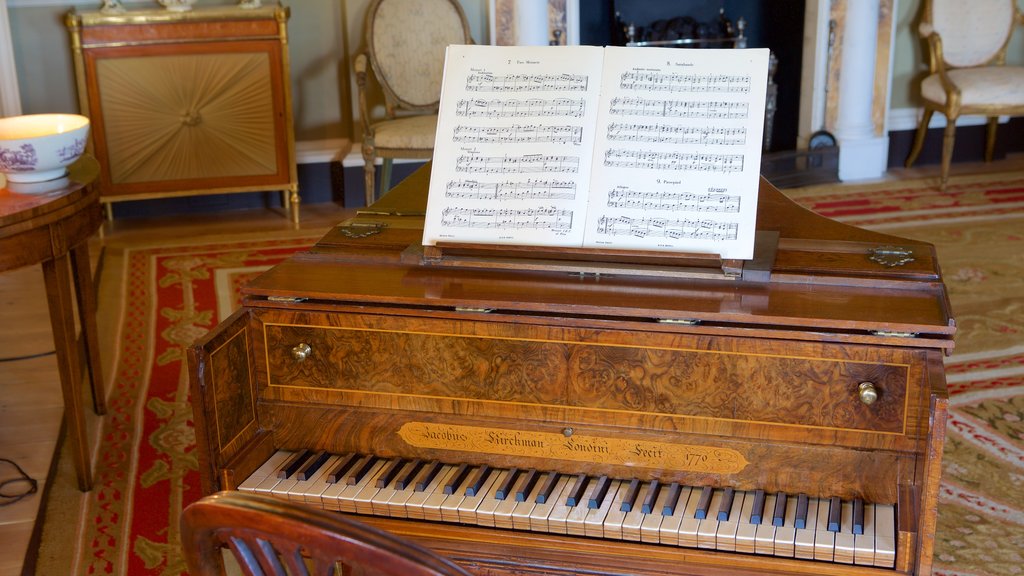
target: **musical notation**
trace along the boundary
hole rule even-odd
[[[456,105],[456,115],[462,117],[512,118],[535,117],[583,117],[585,110],[585,100],[564,98],[548,99],[531,98],[526,100],[506,99],[487,100],[483,99],[463,99],[458,101]]]
[[[572,126],[516,125],[509,127],[475,127],[459,125],[455,127],[452,138],[453,142],[466,143],[564,143],[581,144],[584,129],[579,126]]]
[[[726,128],[706,126],[696,127],[686,127],[663,124],[610,123],[607,130],[607,136],[609,141],[622,141],[652,143],[665,143],[689,145],[744,145],[746,141],[746,127]]]
[[[657,152],[641,150],[610,149],[605,152],[604,165],[610,167],[635,168],[726,173],[742,172],[744,165],[744,156],[740,154],[717,154],[666,152]]]
[[[612,236],[630,236],[640,238],[690,239],[724,241],[737,239],[739,225],[734,222],[716,222],[708,220],[675,219],[657,218],[639,218],[602,216],[598,221],[597,233]]]
[[[480,173],[578,173],[580,157],[574,156],[564,156],[532,154],[521,156],[513,156],[487,157],[463,155],[456,158],[455,172]]]
[[[518,200],[522,199],[543,200],[570,200],[576,197],[576,183],[572,181],[554,180],[538,180],[530,179],[524,182],[506,182],[486,183],[464,180],[447,182],[445,196],[451,198],[498,200]]]
[[[648,99],[636,97],[616,97],[611,100],[609,111],[611,115],[630,116],[665,117],[699,119],[747,119],[750,105],[746,102],[672,100]]]
[[[620,77],[620,88],[631,90],[681,92],[712,93],[728,93],[745,94],[750,92],[751,75],[717,74],[692,74],[649,72],[624,72]]]
[[[460,208],[449,207],[442,210],[442,224],[447,227],[519,230],[524,229],[546,230],[554,232],[568,232],[572,227],[573,211],[553,208],[504,209]]]
[[[471,73],[466,78],[465,91],[476,92],[502,92],[563,91],[584,92],[588,89],[589,78],[585,75],[561,74],[521,74],[501,75],[497,76],[489,73]]]
[[[703,194],[659,192],[646,192],[617,189],[609,192],[606,205],[610,208],[620,208],[671,211],[733,213],[740,213],[741,196],[713,193]]]

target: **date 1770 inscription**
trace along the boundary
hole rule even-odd
[[[653,468],[720,474],[735,474],[744,469],[748,462],[740,452],[727,448],[613,438],[575,434],[570,436],[558,433],[537,432],[420,422],[408,422],[401,427],[398,434],[410,446],[421,448],[503,454],[519,456],[630,465]]]

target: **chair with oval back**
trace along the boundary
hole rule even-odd
[[[920,154],[929,123],[934,112],[938,111],[946,117],[941,160],[941,189],[946,189],[954,144],[956,121],[960,115],[983,115],[987,117],[986,162],[992,159],[999,115],[1024,115],[1024,66],[1005,66],[1007,49],[1016,24],[1024,24],[1024,15],[1020,11],[1015,0],[925,0],[919,32],[928,42],[929,73],[921,82],[921,94],[924,104],[924,111],[905,165],[909,168]]]
[[[364,48],[354,59],[363,134],[362,150],[365,166],[366,201],[368,205],[376,199],[374,180],[376,158],[382,158],[381,195],[387,191],[390,185],[393,158],[428,159],[432,156],[446,47],[451,44],[469,44],[473,42],[466,16],[457,0],[373,0],[367,10],[364,26]],[[383,114],[371,108],[372,89],[368,72],[372,74],[383,93],[384,103]]]
[[[203,498],[187,506],[181,517],[181,539],[188,570],[194,576],[219,576],[225,572],[223,548],[229,549],[245,575],[333,576],[350,575],[414,576],[471,576],[467,572],[448,560],[420,546],[337,513],[328,512],[271,496],[233,491],[224,491]]]

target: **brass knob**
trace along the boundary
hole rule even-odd
[[[312,352],[312,348],[308,344],[304,343],[299,343],[291,349],[291,354],[295,360],[301,362],[305,360]]]
[[[871,405],[877,400],[879,395],[873,383],[869,382],[862,382],[859,384],[858,395],[861,402],[866,405]]]

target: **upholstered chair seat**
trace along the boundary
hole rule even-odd
[[[1024,93],[1021,89],[1024,84],[1024,67],[1005,66],[970,69],[956,69],[948,72],[948,77],[959,90],[961,105],[988,106],[1024,106]],[[939,74],[931,74],[921,82],[922,95],[925,99],[946,105],[946,96]]]
[[[434,114],[428,115],[404,117],[373,124],[370,128],[375,146],[383,148],[403,148],[430,149],[434,146],[438,116]]]

